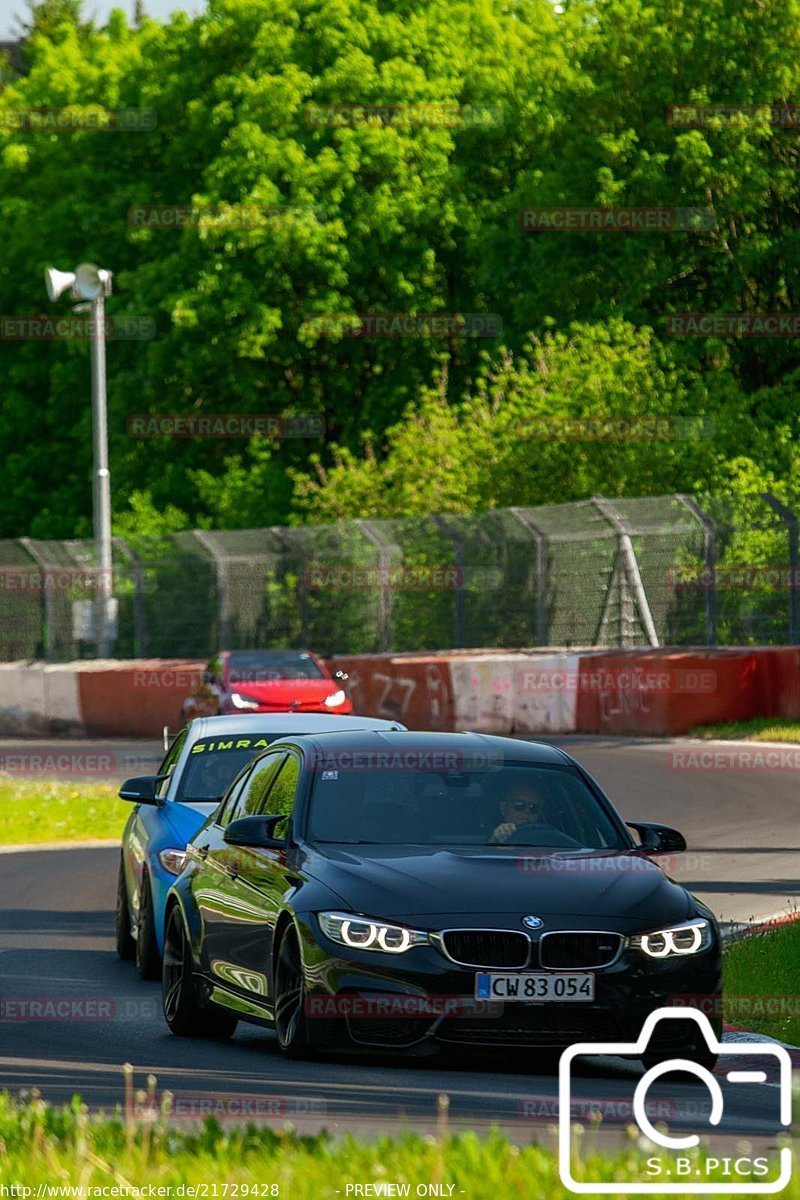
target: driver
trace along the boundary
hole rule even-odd
[[[543,794],[536,785],[519,782],[512,786],[507,794],[499,804],[500,813],[502,820],[493,831],[489,840],[491,844],[502,844],[507,842],[517,830],[524,829],[529,826],[545,824],[545,813],[546,803]]]
[[[192,792],[197,796],[207,800],[220,799],[226,791],[233,778],[230,768],[224,760],[222,754],[215,754],[207,759],[203,764],[202,773],[192,781]]]

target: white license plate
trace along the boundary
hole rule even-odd
[[[595,997],[595,975],[591,973],[567,973],[549,974],[528,972],[514,973],[496,973],[480,972],[476,974],[475,1000],[491,1000],[512,1002],[547,1003],[592,1002]]]

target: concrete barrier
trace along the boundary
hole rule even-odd
[[[800,647],[706,649],[679,648],[595,651],[465,651],[436,654],[361,655],[335,657],[328,665],[348,671],[347,690],[357,713],[401,720],[411,728],[439,730],[472,729],[488,733],[523,736],[545,733],[591,732],[605,734],[680,735],[695,725],[765,716],[800,717]],[[164,725],[177,729],[182,701],[192,690],[205,665],[195,660],[90,661],[67,664],[0,663],[0,736],[84,735],[158,737]]]
[[[338,656],[328,662],[332,670],[341,669],[349,673],[346,689],[357,713],[398,720],[411,728],[441,730],[456,729],[453,694],[453,684],[449,659],[434,655],[407,656],[375,655]]]
[[[172,660],[137,660],[129,662],[86,664],[78,671],[78,685],[83,723],[88,734],[110,736],[159,736],[165,725],[173,732],[181,727],[181,703],[198,683],[206,663],[176,659]]]

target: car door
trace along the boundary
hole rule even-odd
[[[255,807],[277,777],[286,757],[286,750],[277,750],[260,756],[234,785],[213,821],[203,829],[196,839],[191,852],[193,859],[202,863],[192,877],[192,891],[203,922],[203,944],[201,963],[203,971],[227,986],[241,991],[241,982],[238,977],[236,947],[246,934],[256,917],[246,895],[243,899],[237,878],[240,870],[241,848],[229,846],[224,840],[224,831],[230,821],[243,816],[255,815]]]
[[[283,898],[291,884],[293,873],[287,867],[285,849],[231,847],[227,862],[230,882],[227,893],[228,902],[238,918],[229,928],[226,944],[226,965],[234,986],[253,1002],[268,1003],[271,985],[271,959],[274,928]],[[300,775],[300,758],[295,752],[284,752],[277,774],[264,772],[261,776],[254,773],[242,797],[242,815],[282,814],[283,820],[276,828],[275,837],[284,837],[289,831]]]

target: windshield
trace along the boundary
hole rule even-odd
[[[316,772],[311,793],[308,833],[310,841],[330,843],[447,846],[525,845],[551,849],[624,850],[631,845],[574,768],[528,766],[508,764],[492,770],[459,771],[320,769]]]
[[[325,674],[309,654],[288,650],[282,651],[238,651],[229,653],[228,677],[231,682],[247,682],[251,683],[268,682],[286,679],[317,679],[326,678]]]
[[[286,734],[272,733],[268,735],[241,735],[235,738],[210,738],[198,740],[192,747],[176,793],[176,800],[186,803],[218,802],[241,770],[252,758],[266,749],[274,741]]]

